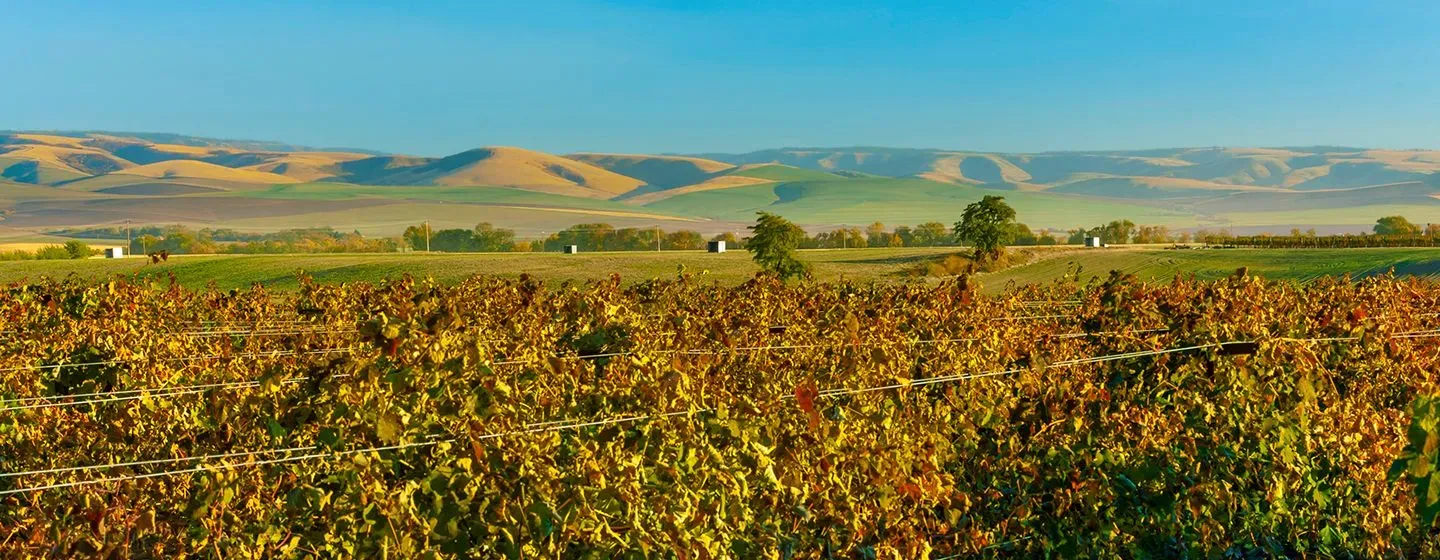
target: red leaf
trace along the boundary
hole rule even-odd
[[[796,387],[794,391],[794,394],[801,409],[807,413],[812,413],[815,409],[815,400],[818,396],[818,391],[815,386],[813,380],[807,380],[806,382]]]
[[[820,416],[815,406],[815,400],[819,395],[813,380],[807,380],[803,383],[795,388],[794,395],[800,407],[807,415],[810,427],[812,430],[818,427],[820,420]]]

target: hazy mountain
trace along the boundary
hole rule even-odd
[[[1420,222],[1440,222],[1440,151],[1371,149],[1332,146],[1265,148],[1184,148],[1123,151],[1008,153],[872,147],[771,149],[741,154],[662,155],[595,153],[557,155],[511,147],[483,147],[440,158],[378,154],[363,150],[320,150],[278,142],[215,139],[163,133],[63,132],[0,132],[0,212],[9,211],[8,224],[46,224],[125,220],[230,223],[235,216],[255,216],[257,228],[273,223],[323,225],[383,223],[378,216],[342,212],[382,204],[390,213],[384,227],[441,211],[461,215],[472,205],[547,213],[545,218],[522,221],[543,229],[570,220],[616,217],[743,222],[757,210],[784,211],[814,224],[946,219],[985,191],[1004,190],[1027,220],[1046,226],[1077,226],[1108,215],[1176,225],[1365,224],[1377,213],[1405,213]],[[262,221],[273,214],[291,216],[279,222]]]

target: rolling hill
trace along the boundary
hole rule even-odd
[[[640,180],[653,190],[662,190],[706,181],[723,172],[735,168],[735,165],[701,158],[678,156],[628,154],[577,153],[564,156],[570,159],[587,163],[620,174]]]
[[[586,163],[535,151],[509,147],[487,147],[467,151],[444,158],[409,162],[416,165],[398,165],[393,158],[386,158],[374,173],[343,176],[334,179],[361,184],[461,186],[476,185],[521,187],[546,192],[593,198],[608,198],[626,193],[644,184],[641,180],[623,175]],[[352,162],[354,168],[366,168],[365,160]]]
[[[0,214],[8,227],[32,228],[121,221],[271,228],[332,225],[384,234],[425,218],[456,223],[487,221],[543,232],[590,220],[634,224],[679,224],[706,231],[734,231],[750,221],[757,210],[777,212],[808,226],[863,225],[877,220],[894,225],[934,220],[949,223],[967,203],[1000,190],[1032,228],[1069,228],[1117,218],[1178,228],[1294,226],[1362,230],[1380,216],[1400,213],[1419,223],[1440,221],[1440,151],[1367,149],[1349,147],[1199,148],[1018,154],[895,148],[785,148],[738,154],[655,155],[585,152],[557,155],[514,147],[483,147],[440,157],[310,148],[277,142],[214,139],[165,133],[0,131]]]
[[[701,154],[710,159],[736,164],[778,163],[803,168],[827,171],[852,171],[890,177],[919,177],[939,181],[1006,189],[1041,190],[1080,179],[1145,177],[1191,180],[1214,185],[1275,187],[1303,189],[1357,188],[1419,179],[1440,170],[1440,151],[1367,150],[1356,148],[1193,148],[1166,150],[1008,154],[862,147],[848,149],[792,148],[737,154]]]

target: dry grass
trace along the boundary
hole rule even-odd
[[[272,231],[291,228],[324,225],[345,231],[358,230],[367,235],[398,235],[407,227],[427,219],[434,229],[473,228],[477,222],[488,221],[516,231],[519,238],[527,239],[539,238],[579,223],[605,222],[617,227],[660,227],[668,231],[684,229],[696,230],[706,234],[724,231],[742,231],[745,225],[722,222],[699,222],[671,216],[638,212],[627,215],[614,211],[548,207],[453,203],[399,202],[379,207],[324,210],[301,214],[278,214],[225,220],[225,226],[248,231]],[[192,196],[189,200],[204,200]]]
[[[938,157],[932,162],[930,170],[917,174],[919,177],[940,182],[978,184],[990,182],[980,178],[967,176],[961,167],[968,160],[976,159],[988,161],[998,169],[1001,182],[1015,184],[1028,182],[1033,178],[1029,173],[1005,158],[992,154],[979,154],[957,153]]]
[[[1171,177],[1137,176],[1124,177],[1146,186],[1168,188],[1207,189],[1214,189],[1230,191],[1275,191],[1282,190],[1277,188],[1246,185],[1225,184],[1201,180]]]
[[[581,187],[610,195],[618,195],[642,186],[642,181],[606,170],[596,166],[540,152],[510,147],[485,148],[489,155],[463,167],[433,179],[432,184],[443,186],[462,186],[485,185],[531,187]]]
[[[85,159],[94,158],[105,160],[118,167],[127,169],[134,167],[133,163],[114,156],[105,151],[83,147],[78,148],[59,146],[32,144],[21,144],[7,147],[8,151],[3,152],[4,157],[8,158],[34,161],[43,166],[86,175],[94,175],[93,170],[82,164]]]
[[[340,175],[339,164],[371,157],[365,154],[341,152],[293,152],[274,154],[263,163],[237,168],[246,170],[257,171],[282,175],[303,182],[312,182]]]
[[[174,144],[149,144],[149,147],[155,150],[170,153],[201,157],[211,155],[217,152],[216,148],[206,147],[202,147]]]
[[[581,152],[572,154],[568,154],[564,157],[592,164],[614,170],[607,162],[634,164],[639,164],[649,161],[689,164],[706,173],[714,173],[736,167],[731,164],[702,158],[685,156],[657,155]]]
[[[1369,150],[1362,153],[1364,157],[1370,160],[1380,161],[1395,169],[1406,171],[1421,172],[1435,172],[1440,171],[1440,152],[1434,151],[1408,150]]]
[[[245,169],[237,169],[204,162],[189,160],[171,160],[133,167],[115,173],[150,178],[190,178],[226,181],[241,183],[287,184],[298,182],[293,178],[277,174]]]
[[[1287,175],[1281,185],[1287,188],[1328,175],[1331,169],[1330,165],[1314,166],[1293,171]]]
[[[934,159],[931,170],[917,175],[922,178],[934,181],[953,183],[958,182],[974,182],[967,179],[960,170],[960,164],[966,156],[960,155],[952,155]]]
[[[690,193],[763,184],[774,182],[767,179],[730,175],[723,175],[700,183],[639,195],[626,199],[625,202],[638,205],[643,205],[675,196]]]
[[[82,143],[87,139],[63,136],[42,134],[15,134],[15,138],[42,144],[79,149],[87,147]]]

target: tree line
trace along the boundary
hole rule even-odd
[[[194,228],[178,225],[166,226],[144,226],[131,228],[115,227],[61,229],[49,233],[57,236],[104,241],[129,239],[128,254],[144,254],[163,251],[173,254],[270,254],[293,253],[355,253],[394,252],[400,245],[399,239],[366,237],[358,232],[343,232],[327,227],[291,229],[276,232],[258,233],[242,232],[231,229]]]
[[[1440,246],[1440,223],[1430,223],[1423,226],[1411,222],[1403,216],[1388,216],[1378,219],[1370,234],[1355,234],[1347,233],[1319,236],[1313,228],[1304,232],[1293,228],[1288,235],[1261,234],[1246,236],[1231,235],[1227,232],[1199,234],[1199,240],[1211,245],[1228,247],[1263,248],[1362,248],[1385,247],[1431,247]]]
[[[409,226],[399,237],[366,237],[358,232],[343,232],[327,227],[292,229],[266,233],[254,233],[222,228],[191,228],[180,225],[62,229],[48,233],[80,240],[108,240],[130,238],[129,254],[165,251],[174,254],[378,253],[403,250],[445,252],[511,252],[560,251],[565,245],[576,245],[583,251],[703,250],[707,241],[725,241],[730,249],[745,249],[746,239],[732,232],[708,236],[689,230],[669,231],[654,227],[618,227],[605,223],[577,224],[537,239],[520,239],[515,231],[482,221],[473,228],[430,229],[428,223]],[[1065,230],[1033,229],[1011,217],[995,222],[994,231],[983,234],[1008,246],[1080,245],[1089,237],[1097,237],[1107,244],[1205,243],[1211,245],[1246,247],[1370,247],[1435,246],[1440,238],[1440,223],[1419,226],[1398,215],[1378,219],[1371,234],[1317,235],[1315,231],[1293,229],[1288,236],[1267,234],[1240,237],[1225,231],[1172,232],[1164,225],[1138,225],[1125,218],[1098,225]],[[962,232],[963,218],[950,226],[937,221],[892,227],[877,221],[866,227],[842,227],[810,234],[801,229],[785,238],[795,240],[795,249],[867,248],[872,247],[943,247],[968,245],[965,234],[978,235],[977,231]],[[82,254],[58,245],[31,251],[10,251],[0,254],[0,260],[84,258],[95,251]],[[979,202],[975,211],[994,211],[1004,198],[992,196]]]

